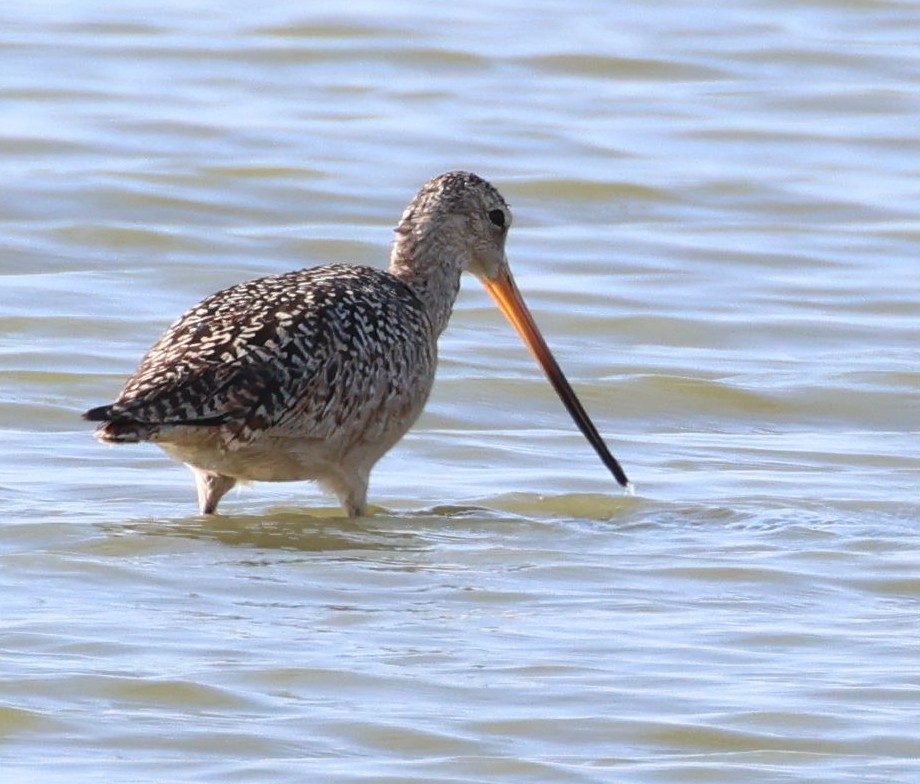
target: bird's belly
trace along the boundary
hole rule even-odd
[[[325,442],[287,437],[271,437],[267,436],[229,451],[215,444],[173,443],[162,442],[158,444],[174,459],[205,471],[232,477],[244,481],[271,481],[276,482],[318,479],[327,474],[340,458]]]
[[[292,431],[279,432],[267,431],[253,435],[246,442],[227,441],[216,428],[188,427],[175,428],[151,440],[176,460],[202,470],[246,481],[268,481],[277,482],[311,480],[322,481],[328,477],[346,474],[356,469],[368,471],[388,450],[398,442],[420,414],[427,395],[419,394],[402,409],[400,416],[393,418],[380,411],[357,429],[345,426],[323,440]]]

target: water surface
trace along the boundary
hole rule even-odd
[[[477,3],[432,7],[410,2],[348,3],[330,12],[298,3],[88,3],[75,0],[0,9],[0,166],[0,615],[0,763],[8,782],[304,782],[914,782],[920,774],[920,600],[918,514],[920,152],[916,5],[904,2],[745,3],[722,9],[667,3]],[[145,350],[173,318],[209,292],[250,277],[333,261],[385,265],[393,225],[421,183],[451,168],[472,169],[496,183],[516,212],[508,250],[518,281],[567,374],[638,489],[635,497],[620,493],[478,284],[468,280],[442,344],[439,378],[426,414],[372,475],[373,517],[350,522],[310,484],[256,485],[226,497],[219,519],[197,517],[190,474],[152,447],[103,449],[78,414],[112,399]]]

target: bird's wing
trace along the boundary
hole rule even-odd
[[[227,438],[246,441],[256,432],[270,430],[323,439],[386,399],[408,395],[416,375],[434,362],[428,320],[412,291],[385,273],[371,268],[336,265],[255,280],[226,289],[207,298],[176,321],[148,352],[109,411],[108,420],[154,426],[219,425]]]

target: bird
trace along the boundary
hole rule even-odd
[[[438,339],[448,324],[464,272],[477,276],[532,353],[580,430],[619,484],[628,488],[627,476],[606,445],[550,351],[512,276],[504,247],[513,218],[506,200],[488,181],[469,171],[451,171],[429,180],[406,207],[397,226],[388,269],[337,263],[243,281],[210,295],[177,319],[147,352],[113,403],[86,410],[82,418],[99,423],[93,435],[105,444],[153,443],[193,471],[200,513],[215,514],[222,497],[239,482],[312,480],[335,495],[348,517],[366,516],[368,484],[372,468],[405,434],[421,414],[435,379]]]

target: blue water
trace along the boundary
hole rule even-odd
[[[918,514],[920,148],[915,3],[762,3],[706,8],[677,3],[348,3],[329,10],[299,3],[88,3],[77,0],[0,8],[0,167],[0,761],[5,782],[373,781],[378,782],[915,782],[920,772]],[[461,167],[479,172],[502,190],[516,215],[507,250],[519,284],[558,359],[637,488],[622,494],[576,430],[519,341],[475,281],[467,281],[442,344],[438,382],[423,418],[372,475],[373,516],[349,522],[331,499],[309,484],[258,484],[226,497],[219,519],[197,517],[190,474],[153,447],[102,448],[79,413],[109,400],[172,318],[212,291],[248,278],[331,261],[385,265],[393,227],[412,194],[433,175]]]

